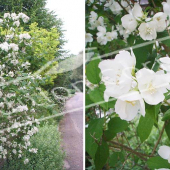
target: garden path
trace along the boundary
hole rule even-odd
[[[65,165],[65,169],[74,170],[83,170],[83,108],[82,110],[83,104],[83,93],[76,93],[75,95],[66,102],[66,107],[65,107],[68,112],[64,117],[60,124],[60,130],[63,142],[62,147],[63,145],[63,148],[66,153]],[[75,110],[73,109],[77,109],[77,111],[72,111],[70,110]]]

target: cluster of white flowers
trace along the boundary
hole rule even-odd
[[[88,28],[92,30],[93,30],[99,26],[104,26],[104,21],[103,17],[98,17],[98,14],[93,11],[91,11],[89,18],[89,24],[92,25]]]
[[[159,12],[155,14],[151,19],[151,17],[147,17],[148,13],[143,12],[142,8],[141,7],[138,3],[135,3],[134,7],[130,10],[129,9],[129,14],[126,15],[121,18],[122,24],[122,26],[127,30],[125,31],[129,34],[136,30],[138,28],[139,33],[140,37],[144,40],[152,40],[157,38],[157,32],[162,32],[168,27],[169,23],[168,17],[169,13],[166,9],[167,9],[167,5],[170,5],[170,1],[168,0],[167,4],[166,2],[162,3],[163,5],[164,12]],[[170,9],[170,6],[169,7]]]
[[[9,20],[15,21],[13,23],[13,25],[19,27],[20,26],[20,22],[19,19],[22,19],[23,22],[26,23],[28,22],[30,18],[26,15],[23,13],[19,13],[18,15],[15,13],[10,13],[12,14],[8,13],[5,13],[4,16],[4,22],[2,18],[1,20],[1,23],[5,22],[9,22]]]
[[[101,26],[98,26],[97,28],[99,32],[97,34],[97,42],[101,44],[102,45],[106,45],[108,41],[112,41],[113,39],[117,39],[117,32],[113,30],[112,32],[106,32],[106,28]]]
[[[99,68],[101,69],[102,77],[103,82],[105,83],[106,89],[104,93],[104,98],[107,102],[111,96],[112,97],[117,99],[115,107],[115,111],[120,117],[122,119],[129,121],[134,119],[139,112],[145,117],[145,105],[144,101],[151,105],[156,105],[164,101],[165,97],[164,95],[170,88],[170,73],[165,73],[163,70],[155,72],[152,70],[145,68],[140,70],[135,73],[136,58],[131,50],[131,54],[127,51],[122,51],[116,55],[115,59],[111,60],[105,60],[99,63]]]
[[[40,124],[32,115],[32,114],[36,112],[34,107],[36,103],[30,98],[32,93],[40,92],[36,88],[35,84],[39,84],[37,83],[43,78],[38,75],[36,77],[32,75],[29,70],[30,63],[24,58],[27,54],[28,48],[30,48],[31,41],[31,37],[29,34],[25,33],[20,34],[16,29],[20,24],[19,19],[22,19],[24,23],[28,23],[29,17],[22,13],[16,14],[14,13],[10,14],[6,12],[1,20],[0,18],[0,23],[3,24],[3,28],[7,34],[2,36],[5,41],[0,44],[1,61],[0,62],[0,113],[1,117],[0,128],[0,159],[4,159],[9,158],[15,155],[20,159],[23,155],[23,151],[27,150],[32,153],[37,153],[37,148],[31,148],[30,138],[39,131],[36,126]],[[24,164],[28,163],[29,159],[25,159]],[[34,88],[34,90],[31,89]]]

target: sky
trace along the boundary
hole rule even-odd
[[[61,18],[63,22],[63,29],[66,30],[65,33],[65,39],[69,41],[68,42],[63,48],[70,51],[70,54],[77,54],[81,51],[82,51],[84,47],[85,27],[85,0],[47,0],[47,4],[46,7],[51,10],[55,11],[55,15],[56,13],[60,19]]]

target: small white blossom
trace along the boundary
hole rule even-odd
[[[161,63],[160,66],[162,69],[168,72],[170,72],[170,58],[168,57],[164,57],[159,59]]]
[[[146,23],[142,23],[139,27],[139,33],[142,39],[145,40],[151,40],[156,39],[157,35],[156,30],[156,23],[153,21]]]
[[[166,14],[162,12],[160,12],[156,13],[153,17],[153,21],[155,21],[156,25],[156,31],[159,32],[163,32],[166,28],[168,25],[167,20],[166,22],[167,15]]]
[[[24,160],[24,164],[27,164],[29,161],[30,160],[26,159]]]
[[[12,24],[15,26],[19,27],[20,26],[20,22],[18,21],[16,21]]]
[[[170,0],[167,0],[167,2],[162,2],[163,8],[164,13],[168,15],[170,18]]]
[[[145,115],[145,105],[143,100],[141,96],[138,91],[132,91],[128,93],[117,98],[119,99],[116,102],[115,107],[115,111],[119,116],[122,119],[128,121],[130,121],[134,119],[138,113],[141,113],[144,117]]]
[[[15,72],[11,71],[7,74],[11,77],[14,77],[14,73]]]
[[[140,70],[136,73],[136,76],[138,84],[138,88],[142,96],[142,97],[145,101],[147,103],[151,105],[156,105],[163,101],[165,98],[164,93],[168,92],[167,91],[167,88],[169,88],[169,82],[170,80],[167,74],[164,74],[164,71],[159,71],[155,73],[153,70],[149,70],[149,69],[144,68]]]
[[[164,146],[166,145],[162,146],[161,146],[158,151],[158,154],[164,159],[168,160],[169,164],[170,162],[170,147],[168,146]]]
[[[88,33],[86,33],[85,36],[85,41],[86,43],[94,41],[93,40],[92,34]]]
[[[5,20],[7,18],[11,18],[10,13],[5,13],[4,16]]]

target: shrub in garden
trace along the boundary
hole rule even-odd
[[[35,107],[35,102],[32,96],[36,94],[38,95],[41,90],[39,87],[39,83],[43,80],[41,76],[37,75],[33,75],[29,70],[30,64],[27,59],[28,52],[32,47],[31,36],[27,33],[21,33],[20,22],[24,24],[28,22],[29,18],[28,16],[22,13],[17,14],[15,13],[5,13],[3,18],[0,21],[0,35],[1,39],[0,46],[0,54],[1,58],[0,63],[0,123],[0,159],[9,159],[14,156],[20,158],[23,156],[23,152],[26,150],[29,152],[35,153],[37,150],[37,148],[31,148],[30,138],[39,131],[36,126],[40,123],[34,117],[37,107]],[[25,160],[26,163],[29,160]]]
[[[93,54],[89,60],[86,67],[87,87],[86,93],[87,117],[86,141],[87,163],[91,162],[91,166],[98,170],[102,169],[153,169],[170,168],[169,158],[170,154],[169,150],[170,142],[170,133],[169,129],[170,125],[169,119],[170,107],[170,81],[169,34],[169,27],[170,5],[169,1],[165,2],[159,1],[150,1],[143,8],[138,2],[122,0],[98,1],[86,1],[86,39],[87,55]],[[156,131],[156,134],[151,131]]]
[[[38,150],[39,151],[35,154],[30,153],[32,152],[25,152],[23,153],[23,157],[20,159],[15,158],[17,157],[13,157],[13,159],[9,159],[4,166],[3,169],[14,170],[12,169],[27,170],[37,169],[44,170],[62,170],[63,168],[63,164],[64,154],[61,148],[60,144],[61,144],[59,132],[57,130],[55,125],[49,125],[47,124],[42,127],[39,128],[39,130],[38,134],[30,138],[31,146],[33,148],[37,148]],[[25,162],[29,160],[29,162]]]

